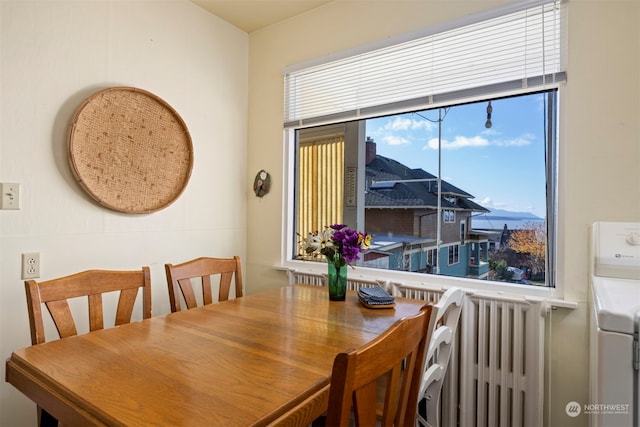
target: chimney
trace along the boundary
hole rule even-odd
[[[366,137],[366,165],[368,165],[375,159],[377,154],[376,151],[376,144],[374,140],[370,137]]]

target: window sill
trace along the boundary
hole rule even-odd
[[[355,279],[378,281],[382,280],[388,283],[398,282],[427,289],[444,290],[454,286],[462,288],[470,295],[481,295],[506,300],[540,302],[546,301],[552,309],[576,309],[578,306],[577,302],[566,300],[559,295],[557,288],[552,288],[496,282],[491,282],[482,280],[425,274],[376,269],[361,267],[356,267],[348,272],[349,276]],[[279,265],[274,265],[273,268],[280,271],[294,270],[301,273],[318,274],[326,273],[326,264],[320,262],[300,261],[289,261]]]

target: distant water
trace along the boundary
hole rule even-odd
[[[491,230],[502,231],[506,225],[508,230],[514,230],[528,228],[533,223],[537,223],[544,222],[544,218],[541,218],[529,212],[513,212],[498,210],[493,210],[492,212],[471,217],[471,223],[472,229],[481,230]]]

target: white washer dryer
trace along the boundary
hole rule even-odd
[[[639,371],[640,367],[640,346],[639,342],[640,322],[640,223],[621,223],[601,222],[593,224],[591,252],[592,256],[591,274],[590,353],[590,401],[582,409],[589,417],[591,426],[622,427],[639,427],[640,397]]]

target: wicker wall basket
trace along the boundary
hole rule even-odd
[[[113,87],[98,92],[86,99],[77,109],[72,120],[69,136],[69,160],[72,172],[84,190],[101,205],[116,211],[135,214],[148,213],[162,209],[174,202],[188,184],[193,164],[193,146],[187,127],[175,110],[159,97],[141,89],[129,87]]]

